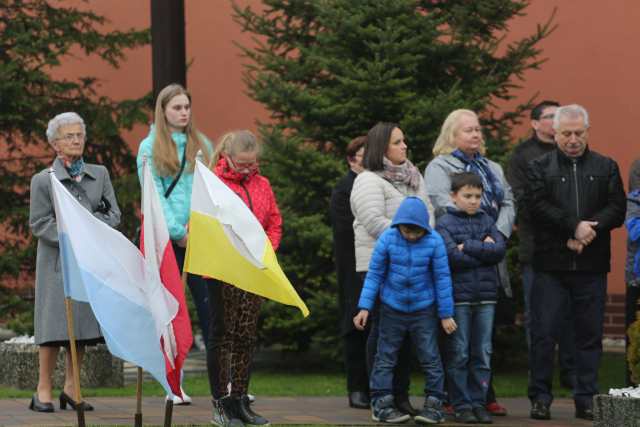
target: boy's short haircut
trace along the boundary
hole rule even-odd
[[[479,189],[484,191],[484,188],[481,177],[475,173],[469,172],[463,172],[461,173],[453,174],[451,177],[451,192],[456,193],[462,188],[466,186]]]

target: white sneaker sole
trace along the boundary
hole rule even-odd
[[[376,422],[389,423],[394,424],[398,424],[406,422],[411,418],[411,416],[407,414],[394,418],[385,420],[381,420],[373,414],[372,415],[372,420]]]

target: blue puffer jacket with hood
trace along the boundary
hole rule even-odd
[[[436,228],[445,241],[451,271],[453,279],[454,297],[455,303],[492,302],[497,300],[499,282],[497,266],[504,256],[506,251],[506,244],[504,236],[499,232],[493,219],[482,210],[478,210],[473,216],[455,207],[447,207],[447,212],[438,219]],[[490,236],[496,243],[485,243],[484,239]],[[463,244],[463,251],[458,249],[458,244]]]
[[[405,198],[398,209],[389,228],[382,233],[376,243],[358,305],[360,309],[372,310],[379,292],[381,302],[397,311],[411,313],[429,308],[433,303],[437,304],[439,318],[445,319],[453,316],[452,284],[444,241],[440,235],[429,226],[429,215],[426,206],[422,200],[414,196]],[[427,231],[423,237],[412,243],[403,237],[398,228],[399,224],[410,224],[419,226]]]

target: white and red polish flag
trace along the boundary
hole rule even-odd
[[[150,271],[159,273],[161,282],[177,301],[179,306],[177,314],[166,327],[162,334],[161,341],[167,372],[167,380],[174,394],[182,397],[181,390],[181,370],[193,342],[193,338],[190,318],[186,302],[184,288],[166,224],[160,199],[153,178],[149,162],[145,159],[143,166],[142,201],[142,223],[140,239],[140,249],[145,256],[145,260]]]

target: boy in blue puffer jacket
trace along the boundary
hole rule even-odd
[[[383,232],[376,243],[358,305],[360,311],[354,318],[355,328],[364,329],[370,312],[379,296],[380,303],[379,332],[378,346],[370,379],[372,403],[372,420],[381,422],[399,423],[407,421],[411,416],[398,411],[394,406],[392,387],[393,370],[396,364],[399,350],[407,334],[411,337],[425,376],[425,398],[424,409],[414,418],[417,423],[433,423],[444,422],[441,403],[444,396],[444,374],[437,343],[439,318],[446,333],[451,333],[457,328],[453,318],[453,305],[451,279],[445,245],[440,235],[429,227],[429,214],[423,201],[416,197],[407,197],[397,210],[390,228]]]
[[[492,350],[491,337],[499,283],[497,265],[505,255],[506,248],[505,239],[496,227],[493,218],[480,209],[483,187],[482,179],[474,173],[465,172],[451,176],[451,196],[453,203],[438,220],[436,228],[445,241],[452,274],[455,306],[455,321],[458,326],[457,331],[448,337],[446,346],[448,356],[446,366],[449,388],[449,397],[455,411],[455,422],[470,423],[492,423],[491,417],[485,408],[487,390],[491,373],[490,361]]]

